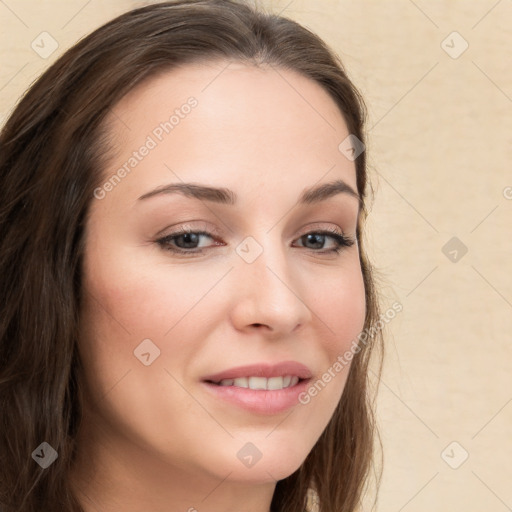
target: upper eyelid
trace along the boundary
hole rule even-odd
[[[172,231],[166,234],[163,234],[157,238],[163,239],[181,235],[189,233],[201,234],[204,236],[208,236],[212,238],[219,238],[223,236],[219,231],[213,229],[196,227],[196,228],[179,227]],[[299,234],[298,238],[311,233],[325,232],[332,235],[341,234],[348,236],[346,232],[342,228],[336,227],[336,229],[341,233],[333,232],[328,228],[322,227],[311,227]]]
[[[201,224],[193,226],[186,222],[172,227],[173,231],[166,233],[167,229],[160,231],[159,237],[165,237],[177,234],[188,233],[206,232],[210,236],[222,237],[226,235],[223,231],[211,226],[210,224],[205,221],[199,221]],[[331,228],[333,227],[345,234],[351,231],[350,229],[346,230],[332,222],[324,221],[319,221],[308,224],[302,231],[302,236],[311,232],[325,231],[329,231],[329,227],[325,227],[329,224]]]

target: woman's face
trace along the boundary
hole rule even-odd
[[[185,66],[159,76],[131,91],[111,110],[110,128],[118,150],[92,200],[86,231],[80,347],[87,393],[84,420],[93,457],[129,461],[129,471],[142,473],[158,461],[160,470],[216,481],[266,483],[285,478],[300,466],[327,425],[342,394],[349,368],[333,372],[332,367],[362,330],[365,313],[364,287],[356,238],[358,206],[355,165],[338,147],[350,133],[335,103],[319,85],[291,71],[223,62]],[[339,186],[334,194],[311,194],[303,202],[305,191],[337,181]],[[331,378],[313,398],[307,391],[331,367]],[[337,242],[336,231],[355,243],[346,246]],[[161,187],[197,185],[155,193]],[[233,375],[230,369],[255,364]],[[204,382],[209,378],[217,382],[224,377],[223,385]],[[272,387],[268,390],[241,387]]]

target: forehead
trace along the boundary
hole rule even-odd
[[[204,63],[188,64],[166,72],[141,84],[127,94],[114,106],[108,119],[108,125],[118,152],[106,174],[110,175],[129,160],[143,145],[151,148],[131,166],[122,190],[133,197],[156,185],[183,180],[200,182],[237,189],[242,196],[257,187],[289,187],[294,182],[299,191],[325,177],[326,182],[340,177],[356,189],[355,166],[337,148],[349,133],[345,121],[333,99],[319,84],[293,71],[271,66],[258,67],[230,61],[216,61]]]

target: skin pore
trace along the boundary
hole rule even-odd
[[[325,428],[341,396],[349,370],[346,366],[306,405],[299,403],[279,414],[258,414],[219,399],[206,390],[202,378],[236,366],[296,360],[310,368],[313,384],[347,349],[364,327],[365,301],[356,234],[359,200],[345,190],[318,202],[296,204],[305,189],[340,180],[356,192],[355,166],[337,147],[350,134],[337,106],[320,85],[290,70],[223,61],[181,66],[139,85],[114,106],[109,122],[117,151],[105,172],[105,182],[138,151],[140,159],[114,186],[104,186],[92,201],[87,221],[83,273],[83,296],[79,350],[83,362],[84,414],[78,440],[79,456],[71,478],[85,512],[141,512],[268,512],[276,483],[298,469]],[[163,193],[139,199],[160,186],[186,183],[229,189],[238,197],[234,204],[195,198],[189,193]],[[236,455],[249,442],[261,452],[260,461],[248,468]],[[144,339],[153,355],[157,346],[161,354],[146,366],[134,353]],[[255,239],[246,248],[262,253],[249,264],[236,249],[248,237]],[[327,252],[338,246],[333,236],[313,233],[336,230],[355,243]],[[181,228],[207,234],[168,238]],[[168,133],[160,127],[177,109],[179,113]],[[198,102],[191,108],[182,107],[192,97]],[[189,254],[171,252],[172,246]],[[139,151],[144,143],[151,149]]]

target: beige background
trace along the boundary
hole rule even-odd
[[[376,194],[369,222],[368,243],[380,277],[384,309],[397,299],[404,309],[387,327],[387,359],[378,399],[378,412],[384,446],[385,463],[378,512],[512,511],[512,505],[512,279],[512,175],[512,67],[512,0],[447,1],[405,0],[388,1],[286,0],[259,3],[305,24],[335,48],[367,100],[370,115],[367,147]],[[120,12],[150,2],[82,0],[7,0],[0,2],[0,114],[5,118],[24,89],[72,43]],[[48,59],[41,58],[30,46],[46,30],[60,45]],[[452,237],[458,237],[457,246],[442,249]],[[469,458],[455,470],[462,460],[467,451]],[[462,257],[461,244],[469,250]]]

